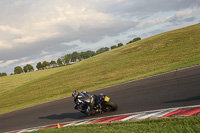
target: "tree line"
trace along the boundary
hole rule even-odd
[[[81,61],[94,56],[100,54],[104,52],[109,51],[109,48],[108,47],[104,47],[99,49],[96,51],[97,52],[89,50],[84,52],[80,52],[80,53],[76,51],[70,54],[67,54],[57,59],[57,61],[53,61],[53,60],[50,62],[45,61],[42,63],[43,62],[38,62],[36,66],[37,69],[39,70],[48,69],[50,66],[51,68],[62,66],[69,65],[79,61]],[[110,48],[113,49],[115,48]]]
[[[7,76],[7,73],[3,72],[4,73],[0,73],[0,77]]]
[[[57,59],[57,61],[51,60],[53,61],[47,62],[49,61],[38,62],[36,66],[37,69],[39,70],[43,70],[45,69],[58,67],[72,64],[79,61],[84,60],[86,59],[94,56],[105,52],[111,50],[112,50],[119,47],[124,46],[122,43],[118,43],[117,45],[113,45],[109,48],[110,47],[103,47],[97,50],[98,51],[93,51],[89,50],[84,52],[80,52],[80,53],[76,51],[70,54],[67,54]],[[22,68],[21,66],[16,66],[14,69],[14,74],[26,73],[29,72],[34,71],[34,67],[30,64],[28,64]],[[139,37],[137,37],[127,43],[128,44],[135,42],[142,39]],[[5,73],[0,73],[0,77],[3,76],[7,76],[7,74]],[[12,73],[11,75],[13,75]]]

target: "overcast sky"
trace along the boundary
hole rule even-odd
[[[145,38],[153,35],[195,24],[200,23],[200,0],[0,0],[0,72],[5,72],[8,74],[13,73],[15,65],[23,67],[27,64],[32,64],[34,67],[39,62],[55,60],[64,55],[76,51],[96,50],[102,47],[109,47],[117,44],[121,42],[125,44],[134,38],[137,37]]]

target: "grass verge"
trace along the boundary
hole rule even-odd
[[[173,118],[150,119],[148,119],[139,121],[119,122],[115,123],[97,124],[85,125],[75,126],[63,127],[59,129],[48,129],[32,132],[35,133],[59,133],[63,132],[78,133],[90,133],[95,132],[114,133],[196,133],[200,132],[200,115],[197,115],[197,116]]]

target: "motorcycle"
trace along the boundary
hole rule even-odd
[[[94,106],[92,110],[93,110],[93,114],[100,113],[98,114],[104,113],[109,111],[113,111],[117,110],[118,107],[116,103],[115,102],[110,100],[110,97],[107,96],[102,93],[98,96],[95,95],[95,98],[92,100],[95,100]],[[78,102],[77,109],[81,112],[88,115],[90,115],[92,114],[88,114],[86,111],[87,107],[88,109],[88,104],[90,104],[90,102],[94,102],[89,100],[91,99],[86,99],[82,98],[84,99],[78,99]]]

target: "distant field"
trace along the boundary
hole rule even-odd
[[[200,29],[200,24],[164,33],[136,42],[90,58],[72,65],[63,67],[17,75],[9,76],[0,78],[0,114],[22,108],[53,100],[71,95],[71,93],[74,89],[90,91],[112,85],[153,75],[165,72],[198,64],[200,64]]]
[[[61,133],[65,132],[65,133],[69,132],[80,133],[91,133],[95,132],[112,133],[199,133],[200,131],[200,114],[196,116],[179,118],[172,118],[154,119],[150,119],[138,121],[122,122],[113,123],[99,124],[82,125],[76,126],[63,127],[59,129],[53,128],[55,129],[46,129],[38,131],[32,132],[35,133]]]

